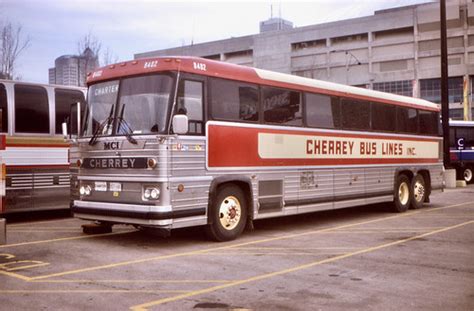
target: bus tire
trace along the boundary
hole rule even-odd
[[[218,189],[213,205],[210,210],[210,223],[206,228],[206,233],[210,239],[220,242],[234,240],[242,233],[245,227],[247,219],[247,205],[244,193],[241,188],[233,184],[229,184],[223,186]]]
[[[472,167],[467,167],[467,166],[462,169],[462,174],[463,180],[465,180],[468,184],[473,182],[474,178],[473,177],[473,171]]]
[[[410,195],[410,204],[411,208],[416,209],[420,208],[424,205],[423,204],[425,201],[427,193],[426,183],[423,176],[421,174],[417,174],[412,180],[411,184]]]
[[[393,210],[399,213],[406,212],[410,205],[410,181],[408,177],[403,174],[398,175],[394,189],[394,193]]]

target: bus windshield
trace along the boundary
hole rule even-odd
[[[90,86],[88,93],[88,103],[84,125],[84,136],[90,136],[94,135],[105,136],[115,135],[163,133],[166,129],[166,124],[168,113],[169,102],[173,79],[170,75],[162,74],[125,78],[121,80],[116,80],[99,83]]]

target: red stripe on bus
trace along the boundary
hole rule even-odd
[[[68,164],[53,164],[49,165],[50,164],[46,165],[8,165],[7,164],[6,169],[23,169],[42,168],[40,169],[49,168],[65,168],[69,169],[70,165]]]
[[[69,144],[25,144],[17,143],[19,144],[14,143],[7,144],[6,147],[10,147],[29,148],[36,148],[40,147],[49,148],[68,148],[70,147]]]
[[[0,150],[5,150],[6,146],[6,135],[0,135]]]

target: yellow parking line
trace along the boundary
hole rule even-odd
[[[304,252],[210,252],[206,253],[198,254],[196,255],[203,256],[255,256],[259,255],[260,256],[281,256],[285,255],[288,256],[311,256],[328,255],[332,255],[343,254],[346,252],[322,252],[318,253]]]
[[[474,219],[463,223],[425,233],[420,235],[391,242],[353,252],[306,264],[297,266],[287,269],[277,271],[270,273],[255,276],[247,279],[234,281],[229,283],[199,290],[193,291],[176,296],[161,299],[138,305],[130,307],[131,310],[136,311],[148,310],[148,308],[166,303],[175,301],[203,294],[212,292],[226,288],[266,279],[273,277],[287,274],[310,268],[319,265],[332,262],[362,254],[371,252],[417,239],[454,229],[474,223]]]
[[[31,282],[31,278],[26,276],[21,275],[16,273],[9,272],[2,270],[0,270],[0,274],[15,278],[25,281],[29,282],[30,280]]]
[[[228,283],[232,280],[122,280],[118,279],[114,280],[95,280],[79,279],[77,280],[31,280],[32,283],[147,283],[170,284],[191,284],[212,283]]]
[[[424,213],[443,209],[459,207],[469,204],[473,204],[473,202],[466,202],[433,209],[423,209],[415,211],[411,211],[401,214],[379,218],[371,220],[322,229],[287,235],[278,236],[276,237],[257,240],[224,246],[215,247],[199,250],[173,254],[127,261],[110,264],[67,271],[33,277],[35,280],[74,274],[99,270],[119,267],[128,265],[173,258],[189,256],[219,250],[224,250],[236,247],[239,247],[287,239],[316,234],[327,231],[347,228],[355,226],[378,222],[388,220],[415,215],[419,213]]]
[[[78,226],[74,225],[76,226],[72,226],[52,227],[48,227],[50,226],[42,227],[35,227],[29,226],[15,227],[9,230],[9,231],[24,230],[60,230],[64,229],[77,230],[81,230],[82,232],[82,228],[79,226]],[[131,230],[129,226],[129,228],[123,227],[114,227],[115,232],[116,231],[120,231]]]
[[[33,294],[44,293],[48,294],[53,293],[111,293],[185,293],[190,291],[180,290],[96,290],[90,289],[92,290],[0,290],[0,294],[26,294],[24,293]]]
[[[434,230],[442,228],[443,227],[421,227],[413,228],[409,227],[405,228],[400,228],[380,227],[370,227],[368,228],[351,228],[351,230],[401,230],[406,231],[404,230],[410,231],[417,230],[421,231],[426,230]],[[470,216],[474,216],[474,214]]]
[[[61,238],[46,240],[41,240],[37,241],[27,242],[12,244],[0,245],[0,248],[7,248],[21,246],[47,243],[56,242],[74,240],[82,239],[99,237],[115,235],[133,232],[137,231],[135,230],[129,230],[131,231],[120,232],[116,232],[100,234],[88,235],[84,235],[71,237]]]
[[[43,221],[36,221],[28,222],[28,224],[21,223],[17,224],[12,224],[8,225],[7,223],[7,228],[9,227],[28,226],[39,224],[49,223],[53,222],[64,221],[73,221],[77,222],[78,220],[74,218],[63,218],[59,219]]]
[[[361,249],[361,247],[307,247],[303,248],[281,247],[261,247],[257,246],[255,247],[235,247],[232,249],[241,250],[290,250],[288,251],[297,250],[336,250],[355,249]]]

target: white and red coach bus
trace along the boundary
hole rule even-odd
[[[69,199],[70,177],[68,157],[69,144],[64,142],[62,135],[61,123],[70,115],[70,105],[77,102],[85,102],[85,88],[51,85],[5,80],[0,80],[0,162],[1,166],[0,199],[0,214],[51,209],[69,209]]]
[[[210,236],[219,241],[234,239],[242,232],[246,224],[256,219],[312,212],[380,202],[393,202],[395,212],[404,212],[410,207],[417,208],[429,200],[430,192],[443,187],[443,171],[438,106],[427,101],[198,58],[186,57],[171,57],[135,60],[104,67],[90,74],[88,80],[88,100],[81,135],[71,149],[71,164],[77,172],[77,187],[72,209],[76,217],[98,221],[106,225],[121,223],[166,229],[205,225]]]

